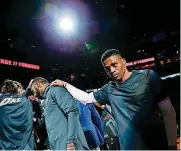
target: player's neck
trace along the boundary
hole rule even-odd
[[[43,85],[43,86],[41,94],[43,97],[43,95],[45,92],[45,91],[49,86],[50,85],[47,84]]]
[[[130,72],[126,69],[125,68],[125,72],[121,80],[121,84],[122,83],[124,82],[131,76],[132,72]]]

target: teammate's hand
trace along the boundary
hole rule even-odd
[[[54,81],[51,83],[51,86],[60,86],[65,87],[66,83],[65,81],[59,80],[58,79]]]
[[[67,151],[75,151],[75,148],[69,149],[67,147]]]
[[[71,143],[67,144],[67,151],[75,151],[75,147],[74,143]]]
[[[31,88],[32,84],[32,83],[34,79],[30,79],[32,80],[29,82],[28,88]]]
[[[106,109],[105,108],[105,105],[101,105],[98,103],[94,103],[94,105],[102,110]]]
[[[35,96],[31,95],[32,96],[28,96],[28,98],[29,100],[37,102],[38,100]]]

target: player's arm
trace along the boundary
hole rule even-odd
[[[94,92],[88,93],[83,91],[77,88],[66,82],[60,80],[56,80],[51,83],[52,86],[61,86],[67,89],[70,94],[77,100],[84,104],[99,102],[104,104],[106,99],[106,101],[108,100],[107,95],[107,86],[102,88],[102,89],[97,92],[92,93]]]
[[[26,88],[22,95],[23,97],[27,97],[31,95],[31,87],[33,80],[33,78],[29,83],[28,87]]]
[[[92,92],[90,93],[88,93],[77,88],[73,86],[68,83],[65,83],[64,86],[74,98],[84,104],[93,103],[98,101],[94,98],[94,96]]]
[[[164,99],[158,103],[158,105],[163,117],[166,131],[167,132],[168,146],[170,150],[177,149],[177,145],[176,141],[177,137],[177,133],[176,118],[176,113],[174,108],[171,102],[169,97],[168,97]]]
[[[161,79],[158,75],[158,74],[153,71],[152,70],[150,78],[150,82],[152,90],[152,91],[155,95],[157,99],[157,104],[162,114],[164,121],[164,123],[167,135],[168,143],[168,147],[170,150],[175,149],[176,149],[177,145],[176,143],[177,135],[176,118],[176,113],[174,108],[171,102],[169,97],[167,96],[166,87],[161,84],[163,84],[163,80],[162,82]]]
[[[52,90],[51,91],[52,97],[55,102],[63,112],[65,115],[68,121],[68,129],[67,134],[68,132],[67,149],[69,150],[73,150],[70,148],[74,148],[74,146],[79,138],[77,138],[77,134],[79,130],[79,126],[78,128],[79,122],[79,111],[76,104],[76,100],[69,94],[65,88],[59,87],[54,87],[50,89]]]

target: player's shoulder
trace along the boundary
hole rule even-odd
[[[143,70],[133,70],[134,73],[139,74],[145,74],[151,70],[149,69],[145,69]]]
[[[99,91],[107,92],[108,89],[111,84],[111,81],[107,83],[100,88],[99,87],[98,91],[94,91],[97,92],[101,92]]]
[[[113,83],[114,85],[114,81],[110,81],[104,85],[103,88],[109,88]]]
[[[50,86],[49,92],[52,93],[62,93],[60,92],[64,93],[68,93],[68,92],[64,87],[56,86],[52,86],[51,88]]]
[[[133,73],[138,76],[140,75],[143,76],[141,75],[148,76],[152,74],[155,73],[153,70],[149,69],[145,69],[143,70],[134,70]]]
[[[138,74],[143,74],[147,76],[150,76],[157,75],[157,72],[151,69],[146,69],[144,70],[136,70]]]
[[[60,90],[67,90],[63,87],[59,86],[51,86],[50,89],[51,91]]]
[[[23,97],[17,94],[4,94],[0,95],[0,106],[6,106],[10,104],[13,104],[10,106],[13,106],[17,104],[18,103],[22,102],[23,98]]]
[[[149,69],[144,69],[146,70],[136,70],[137,74],[137,78],[142,78],[140,79],[144,78],[142,79],[147,79],[148,81],[153,80],[160,80],[160,76],[157,74],[158,73],[153,70]]]
[[[22,96],[15,94],[0,94],[0,100],[6,98],[20,98]]]

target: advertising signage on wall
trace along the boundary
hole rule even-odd
[[[126,63],[126,66],[131,66],[144,63],[151,62],[155,60],[155,58],[153,57],[149,58],[148,58],[136,61]]]
[[[0,57],[0,64],[8,65],[11,66],[15,66],[19,67],[32,69],[39,70],[40,68],[40,66],[38,65],[31,64],[23,62],[13,61],[14,60],[1,59]]]

